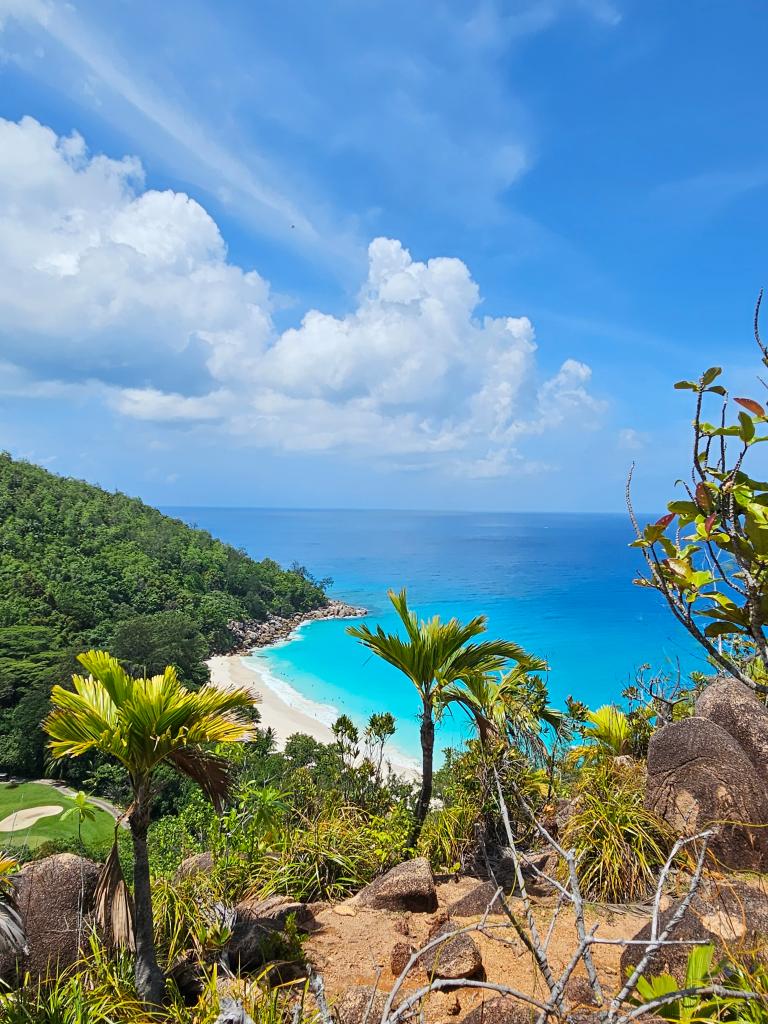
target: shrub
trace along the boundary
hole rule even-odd
[[[280,894],[303,900],[337,900],[348,896],[382,872],[403,859],[411,820],[409,815],[399,808],[382,818],[369,816],[353,808],[341,807],[314,821],[305,820],[297,827],[282,833],[277,847],[260,858],[252,870],[252,891],[260,896]]]
[[[455,871],[462,867],[466,855],[472,847],[475,835],[475,828],[480,819],[480,810],[475,806],[463,803],[431,811],[425,821],[417,846],[418,853],[428,859],[433,869]]]
[[[666,823],[643,805],[644,781],[636,766],[627,769],[614,763],[600,766],[584,773],[577,799],[577,809],[568,822],[563,841],[565,846],[575,849],[578,859],[577,872],[584,897],[589,900],[617,903],[644,900],[654,890],[658,871],[665,862],[672,845],[673,835]]]

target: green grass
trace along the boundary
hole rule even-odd
[[[44,817],[31,826],[26,826],[12,832],[0,832],[0,849],[13,853],[14,849],[25,847],[32,850],[48,842],[77,841],[77,817],[73,816],[62,822],[61,815]],[[53,787],[37,783],[23,783],[18,785],[3,783],[0,787],[0,822],[18,810],[50,805],[60,806],[65,810],[73,806],[73,801]],[[95,847],[110,844],[114,833],[114,820],[111,815],[99,808],[94,808],[96,818],[92,821],[84,821],[82,828],[82,839],[85,847]]]

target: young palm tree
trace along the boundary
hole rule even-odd
[[[605,705],[587,713],[583,733],[586,743],[573,747],[569,753],[569,760],[573,763],[580,761],[591,763],[624,756],[632,756],[632,739],[631,722],[626,713],[614,705]]]
[[[486,630],[486,616],[477,616],[465,624],[454,618],[444,623],[436,616],[429,620],[421,620],[408,608],[406,589],[397,593],[388,590],[388,595],[405,629],[405,638],[395,633],[386,633],[379,625],[374,633],[366,625],[348,627],[347,632],[380,657],[403,672],[415,686],[422,701],[420,736],[422,755],[422,781],[410,846],[415,844],[428,811],[432,793],[435,715],[439,707],[439,695],[446,686],[475,672],[486,674],[501,671],[509,660],[524,661],[529,657],[518,645],[507,641],[495,640],[474,643],[470,642]]]
[[[492,740],[501,741],[516,747],[535,759],[540,759],[547,753],[542,734],[544,725],[556,730],[562,726],[564,715],[546,704],[546,689],[542,681],[531,673],[546,671],[547,665],[542,659],[522,653],[513,669],[505,674],[491,674],[474,671],[442,689],[440,695],[441,708],[446,709],[455,704],[462,708],[475,723],[481,743],[486,746]]]
[[[240,741],[251,735],[246,716],[255,700],[245,689],[220,690],[208,685],[193,693],[181,684],[172,666],[153,678],[134,678],[128,675],[116,659],[104,651],[91,651],[77,658],[90,675],[73,677],[74,692],[56,685],[51,695],[53,709],[44,724],[53,758],[76,757],[94,749],[119,761],[129,773],[133,798],[128,813],[134,852],[135,967],[136,987],[140,998],[149,1005],[159,1005],[165,994],[164,976],[157,963],[154,939],[147,838],[153,794],[153,776],[160,763],[167,763],[196,782],[218,808],[228,792],[230,778],[227,762],[210,749],[216,744]]]

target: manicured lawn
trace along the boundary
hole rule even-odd
[[[16,785],[3,782],[0,786],[0,822],[20,810],[44,806],[60,806],[65,810],[74,805],[73,801],[53,787],[36,783],[24,783]],[[0,831],[0,850],[11,852],[20,846],[37,847],[48,840],[77,839],[77,820],[74,816],[62,822],[61,815],[44,817],[30,826],[23,826],[12,832]],[[95,807],[95,820],[83,822],[82,839],[86,846],[106,844],[111,841],[114,830],[114,819],[105,811]]]

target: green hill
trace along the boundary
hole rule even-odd
[[[43,740],[39,728],[53,683],[66,680],[75,667],[74,654],[91,646],[104,646],[137,669],[157,672],[165,663],[174,663],[189,683],[201,683],[207,676],[204,660],[210,653],[228,651],[233,641],[226,624],[232,620],[309,610],[326,602],[324,591],[301,567],[286,571],[269,559],[257,563],[246,554],[135,499],[54,474],[0,452],[0,770],[36,775],[43,769]]]

